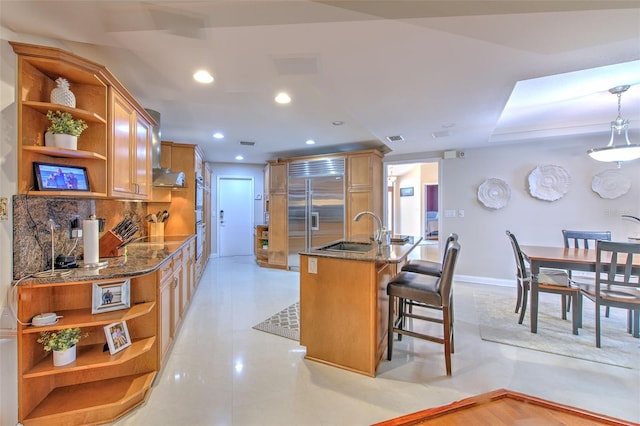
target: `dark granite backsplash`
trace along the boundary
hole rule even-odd
[[[49,218],[55,223],[54,236],[54,255],[74,255],[80,260],[83,252],[83,238],[74,239],[70,238],[69,224],[73,219],[78,218],[82,227],[82,220],[88,219],[91,214],[95,214],[98,218],[105,218],[104,230],[109,230],[125,218],[129,218],[138,225],[140,230],[137,235],[143,236],[147,233],[143,222],[146,215],[146,203],[110,200],[81,199],[61,197],[50,197],[26,195],[13,195],[13,278],[18,279],[32,273],[49,269],[51,264],[51,236]]]

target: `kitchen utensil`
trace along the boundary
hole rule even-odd
[[[149,214],[145,217],[147,221],[153,223],[157,223],[158,219],[156,215],[154,214]]]

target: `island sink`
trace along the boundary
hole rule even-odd
[[[319,248],[319,250],[326,251],[351,252],[364,253],[370,251],[373,247],[372,243],[359,242],[345,241],[341,241],[324,247]]]

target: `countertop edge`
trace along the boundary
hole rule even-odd
[[[103,258],[99,261],[108,261],[107,266],[99,268],[86,268],[82,267],[69,269],[60,269],[54,271],[72,271],[68,276],[36,277],[32,274],[20,279],[12,281],[12,286],[19,285],[20,286],[54,284],[70,282],[95,281],[134,277],[151,273],[157,270],[177,252],[183,248],[196,238],[195,234],[190,234],[181,239],[177,239],[173,241],[155,242],[136,242],[126,246],[125,255],[116,257]],[[136,258],[131,262],[129,258]]]

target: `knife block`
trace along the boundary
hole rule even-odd
[[[120,247],[124,241],[119,238],[113,231],[110,230],[105,232],[99,241],[99,257],[113,257],[122,256],[124,253],[124,247]]]

